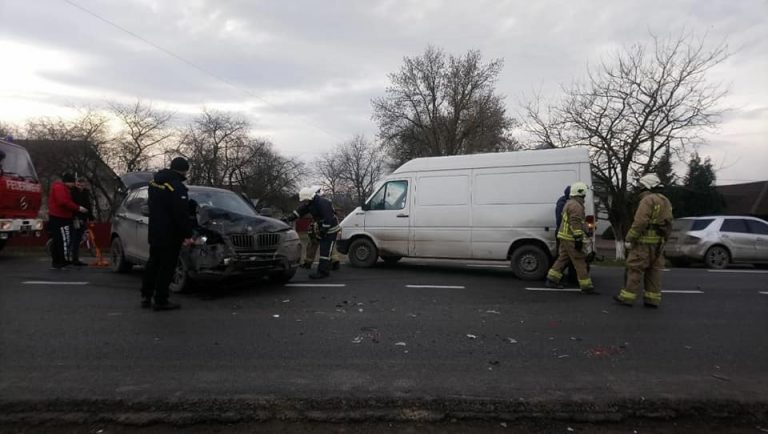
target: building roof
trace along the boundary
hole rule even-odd
[[[761,181],[748,183],[717,186],[716,190],[722,195],[725,202],[724,214],[740,214],[765,217],[768,217],[768,181]]]

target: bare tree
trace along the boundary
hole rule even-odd
[[[537,100],[526,106],[527,122],[525,127],[541,147],[587,146],[590,151],[596,195],[606,206],[617,241],[617,258],[623,258],[623,238],[630,223],[632,209],[629,188],[634,179],[652,170],[666,151],[683,156],[687,145],[701,141],[701,132],[719,123],[722,112],[717,105],[726,92],[721,86],[707,81],[707,73],[729,56],[724,43],[708,49],[704,38],[696,38],[686,35],[662,40],[654,36],[651,44],[636,44],[617,52],[614,58],[590,69],[586,80],[564,88],[565,95],[562,104],[550,107],[543,114]]]
[[[509,131],[515,124],[514,120],[507,116],[503,96],[495,94],[495,83],[503,65],[502,59],[496,59],[487,64],[482,62],[480,51],[470,50],[462,57],[448,56],[440,49],[428,47],[422,56],[412,58],[406,57],[400,71],[389,75],[391,84],[386,90],[386,96],[372,101],[374,111],[373,118],[378,124],[380,136],[393,162],[398,165],[415,157],[450,155],[507,150],[514,149],[516,144]]]
[[[322,187],[333,197],[341,193],[346,193],[345,181],[342,178],[342,162],[338,150],[334,150],[323,154],[315,160],[313,165],[314,169],[314,176],[319,180]]]
[[[44,118],[30,119],[26,125],[25,139],[34,143],[27,144],[35,161],[36,168],[46,189],[52,179],[66,170],[86,179],[90,184],[95,217],[106,220],[111,214],[114,196],[120,183],[107,161],[110,141],[109,118],[103,113],[91,108],[81,108],[77,117],[71,120]]]
[[[193,121],[182,134],[179,144],[178,152],[187,157],[191,165],[190,182],[196,184],[231,187],[242,182],[238,177],[242,175],[244,168],[252,164],[260,144],[252,142],[248,135],[250,126],[248,122],[231,114],[213,111],[204,110],[202,114]]]
[[[138,101],[130,105],[114,103],[110,105],[111,112],[121,124],[121,129],[111,147],[111,156],[117,169],[126,172],[146,170],[152,166],[153,159],[161,155],[170,144],[173,134],[170,125],[173,115],[170,113],[154,109],[151,104]]]
[[[381,148],[374,143],[366,140],[364,136],[358,135],[338,148],[340,166],[340,179],[345,181],[353,196],[356,205],[361,205],[370,195],[376,183],[384,173],[384,156]]]

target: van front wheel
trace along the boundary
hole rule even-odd
[[[366,238],[357,238],[349,245],[348,258],[352,267],[363,268],[372,267],[376,262],[378,258],[378,252],[376,247],[373,242]]]
[[[511,266],[517,277],[523,280],[541,280],[545,277],[549,267],[549,262],[547,254],[539,246],[528,244],[517,248],[512,255],[511,260]]]

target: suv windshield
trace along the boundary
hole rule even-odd
[[[191,187],[189,193],[190,198],[196,201],[200,209],[207,208],[219,208],[234,213],[249,216],[257,216],[257,213],[245,202],[243,198],[232,192],[223,190],[197,190]]]
[[[0,163],[4,175],[11,177],[16,177],[34,181],[37,181],[37,176],[28,153],[21,147],[0,142],[0,157],[5,156]]]

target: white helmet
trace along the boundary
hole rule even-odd
[[[586,196],[586,195],[588,188],[586,184],[582,182],[579,181],[572,184],[571,187],[570,193],[570,197],[576,197],[580,196],[582,197]]]
[[[316,185],[309,187],[314,190],[318,196],[323,196],[324,194],[324,190],[323,192],[322,186]]]
[[[303,187],[299,192],[299,201],[304,202],[302,201],[312,200],[318,192],[318,190],[313,187]]]
[[[662,183],[658,176],[654,173],[649,173],[640,178],[638,182],[645,188],[649,190],[659,187],[663,187]]]

